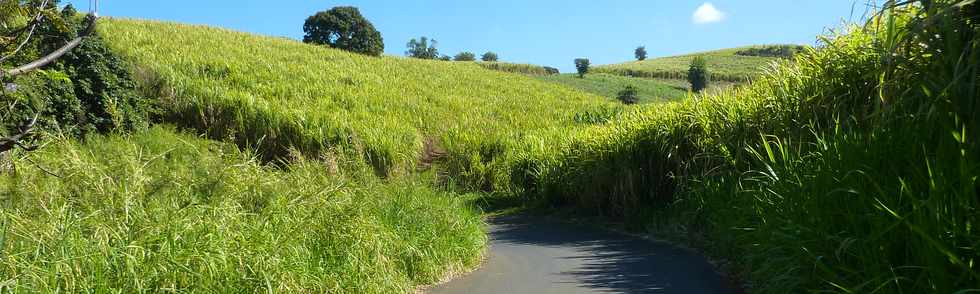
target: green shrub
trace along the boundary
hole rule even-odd
[[[92,36],[87,38],[77,47],[53,64],[38,72],[19,77],[14,80],[6,80],[18,85],[17,91],[0,93],[0,105],[12,111],[0,117],[0,133],[10,130],[37,113],[41,113],[40,124],[42,130],[55,131],[79,137],[92,132],[107,132],[122,130],[145,129],[149,123],[149,117],[154,111],[153,103],[141,97],[137,92],[129,71],[130,67],[107,48],[100,37]],[[67,7],[60,13],[46,12],[45,25],[39,26],[38,37],[28,42],[24,50],[1,67],[6,67],[36,58],[60,46],[76,35],[76,31],[83,28],[82,20],[74,15],[72,7]]]
[[[499,59],[498,55],[496,53],[492,52],[486,52],[486,53],[482,55],[481,60],[485,62],[497,62]]]
[[[590,63],[589,59],[583,58],[578,58],[580,59],[575,59],[575,64],[579,77],[582,78],[589,72],[590,67]]]
[[[476,59],[476,55],[470,52],[461,52],[454,57],[453,60],[459,62],[468,62],[475,61]]]
[[[424,36],[417,40],[413,38],[407,44],[407,48],[406,55],[410,57],[421,59],[437,59],[440,55],[437,48],[437,41],[433,39],[430,42],[430,39]]]
[[[626,87],[617,94],[617,99],[621,102],[627,105],[630,105],[638,103],[639,99],[637,96],[637,91],[635,87],[631,85],[627,85]]]
[[[695,57],[691,62],[690,68],[688,72],[688,81],[691,86],[691,90],[696,93],[699,93],[705,90],[708,86],[709,76],[709,72],[706,63],[705,59],[702,57]]]

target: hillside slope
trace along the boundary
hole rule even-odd
[[[162,96],[165,120],[206,133],[213,138],[230,139],[242,146],[254,147],[267,159],[287,158],[293,150],[310,157],[332,148],[355,149],[383,175],[409,170],[425,157],[424,151],[444,150],[453,168],[472,171],[471,175],[481,179],[482,166],[491,164],[510,141],[537,130],[573,126],[576,113],[596,108],[617,107],[603,98],[522,76],[483,69],[478,64],[434,61],[389,57],[369,57],[286,39],[260,36],[214,28],[160,22],[112,19],[103,21],[99,31],[111,48],[137,67],[137,79],[148,96]]]
[[[680,85],[663,80],[637,78],[601,73],[587,75],[583,78],[579,78],[577,74],[566,74],[535,76],[539,80],[561,84],[579,90],[609,98],[613,101],[617,101],[617,94],[627,86],[633,86],[637,91],[637,95],[641,104],[646,103],[654,103],[680,100],[687,97],[688,91],[685,85]]]
[[[759,76],[772,62],[781,60],[782,58],[770,56],[760,56],[751,49],[760,49],[770,47],[769,45],[758,45],[709,51],[682,55],[649,59],[642,61],[636,61],[617,64],[596,66],[594,71],[606,73],[639,77],[671,79],[686,79],[691,60],[697,56],[704,56],[711,74],[711,79],[717,81],[740,82],[747,81]],[[740,55],[739,52],[755,55]],[[788,45],[771,45],[775,46],[790,46]]]

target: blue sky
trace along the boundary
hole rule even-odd
[[[814,44],[818,35],[849,20],[858,20],[865,13],[868,0],[721,0],[705,1],[669,0],[516,0],[474,1],[429,0],[409,1],[379,0],[318,1],[300,0],[170,0],[163,1],[128,0],[101,0],[101,15],[155,19],[219,26],[236,30],[301,39],[304,19],[318,11],[344,5],[356,6],[381,32],[385,40],[387,54],[403,56],[408,39],[424,35],[438,40],[440,53],[452,55],[464,50],[480,54],[489,50],[498,53],[504,61],[540,64],[558,67],[564,72],[574,71],[573,59],[581,57],[591,58],[593,64],[617,63],[632,60],[634,47],[645,44],[651,57],[672,55],[745,45],[783,43]],[[76,4],[80,11],[87,9],[89,0],[62,1]]]

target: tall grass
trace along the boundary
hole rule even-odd
[[[579,207],[580,211],[624,218],[701,246],[710,253],[734,262],[736,272],[742,272],[752,292],[949,293],[980,290],[980,276],[976,267],[980,237],[973,225],[980,219],[977,178],[980,173],[977,112],[978,70],[978,5],[970,1],[931,1],[929,7],[919,2],[888,7],[864,26],[845,28],[842,33],[825,37],[822,48],[797,55],[793,63],[775,67],[748,87],[696,100],[652,106],[595,128],[570,133],[572,138],[555,143],[560,151],[550,153],[528,148],[519,154],[515,182],[530,192],[530,200]]]
[[[337,153],[323,161],[299,161],[285,169],[268,168],[231,145],[209,142],[156,127],[143,134],[126,136],[88,137],[85,143],[61,139],[32,154],[17,156],[18,173],[0,178],[0,220],[3,226],[0,232],[0,290],[15,292],[301,292],[385,293],[412,292],[416,285],[438,281],[447,272],[476,265],[485,240],[478,213],[462,203],[459,198],[407,180],[384,183],[360,172],[365,163]],[[62,177],[58,178],[41,171],[39,166]]]
[[[546,76],[551,74],[545,67],[531,64],[521,64],[501,62],[477,62],[477,64],[487,69],[498,71],[516,73],[538,76]]]
[[[426,142],[438,142],[460,169],[494,160],[495,154],[478,151],[492,149],[522,136],[525,132],[571,125],[576,112],[613,105],[602,98],[516,75],[486,70],[474,63],[452,63],[392,57],[368,57],[283,39],[259,36],[206,27],[144,21],[109,19],[100,24],[100,33],[114,50],[134,64],[142,87],[153,97],[162,96],[163,120],[207,134],[212,138],[232,140],[242,146],[255,146],[266,159],[284,158],[293,150],[312,156],[333,147],[358,150],[383,175],[411,171],[423,156]]]
[[[688,96],[688,87],[682,83],[681,85],[663,80],[636,78],[599,73],[586,75],[584,78],[580,78],[575,74],[568,74],[541,76],[537,77],[539,80],[551,82],[560,84],[615,100],[618,93],[628,86],[632,86],[637,89],[640,103],[655,103],[669,101],[686,99]]]
[[[823,38],[824,45],[797,55],[791,63],[778,63],[746,87],[678,102],[637,107],[626,111],[599,98],[517,75],[494,73],[470,64],[364,57],[287,41],[200,27],[122,20],[109,20],[101,32],[113,47],[144,71],[143,88],[163,95],[171,112],[163,119],[279,157],[293,153],[315,159],[328,151],[361,155],[383,175],[407,168],[430,152],[441,175],[471,190],[481,189],[519,196],[531,203],[572,206],[582,212],[624,219],[699,245],[712,254],[730,259],[754,291],[768,293],[805,292],[953,292],[977,289],[980,281],[976,273],[978,168],[977,85],[977,4],[949,0],[897,6],[866,23]]]
[[[694,57],[701,56],[705,58],[708,66],[712,73],[711,77],[713,81],[741,83],[748,82],[760,76],[771,63],[780,61],[781,58],[770,56],[757,56],[741,55],[737,53],[753,49],[764,49],[772,46],[750,46],[675,56],[656,58],[646,60],[599,66],[595,67],[593,71],[599,73],[604,73],[634,77],[662,79],[677,79],[682,80],[686,79],[689,66]]]

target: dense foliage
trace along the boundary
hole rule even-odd
[[[707,63],[704,57],[696,57],[692,59],[688,72],[688,76],[687,79],[691,87],[690,88],[693,92],[698,93],[702,92],[707,88],[710,77],[709,71],[707,67]]]
[[[492,52],[486,52],[481,56],[481,60],[485,62],[497,62],[499,59],[498,55],[496,53]]]
[[[578,74],[580,78],[584,78],[587,73],[589,72],[590,68],[590,63],[589,59],[583,58],[579,58],[574,61],[576,68]]]
[[[439,52],[437,48],[437,40],[431,40],[424,36],[417,40],[413,38],[407,43],[407,47],[406,56],[421,59],[436,59],[440,57]]]
[[[329,10],[320,12],[306,19],[303,28],[305,34],[303,41],[307,43],[325,45],[335,48],[373,56],[380,56],[384,50],[384,44],[382,36],[375,28],[372,23],[365,18],[356,7],[342,6],[344,7],[335,7]]]
[[[751,47],[739,50],[734,54],[742,56],[778,57],[790,59],[794,57],[795,55],[806,51],[806,47],[799,45],[773,45],[769,46]]]
[[[90,132],[109,132],[115,130],[129,130],[146,128],[152,109],[151,103],[140,97],[131,78],[128,65],[108,50],[100,37],[94,36],[85,39],[80,45],[53,64],[38,72],[3,81],[17,86],[9,86],[13,91],[0,92],[0,105],[7,110],[0,118],[0,133],[7,132],[40,112],[39,125],[45,130],[79,137]],[[31,38],[23,31],[6,40],[0,47],[5,48],[4,56],[11,56],[0,67],[7,68],[32,61],[56,49],[75,37],[86,24],[70,5],[59,12],[56,1],[52,1],[41,13],[43,18]],[[11,11],[5,18],[17,18],[38,13],[34,6],[25,6]],[[9,55],[16,46],[26,41],[18,54]],[[20,27],[27,31],[27,23],[19,23]]]
[[[617,93],[617,99],[624,104],[628,105],[632,105],[638,103],[639,99],[637,95],[637,89],[632,85],[628,85]]]
[[[468,62],[475,61],[476,57],[474,53],[470,52],[462,52],[453,57],[453,61],[464,62]]]
[[[645,46],[641,46],[636,48],[634,52],[635,58],[639,61],[643,61],[647,59],[647,54],[648,54],[646,49]]]

